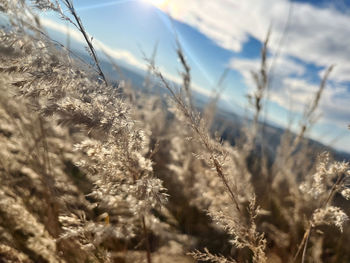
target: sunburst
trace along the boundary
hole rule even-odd
[[[168,0],[141,0],[147,3],[155,6],[160,8],[165,6],[167,4]]]

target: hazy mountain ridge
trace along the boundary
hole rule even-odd
[[[222,139],[230,141],[231,145],[235,145],[236,141],[239,137],[242,126],[252,121],[250,119],[239,115],[222,105],[219,100],[219,102],[216,108],[216,112],[212,130],[222,132]],[[271,158],[274,158],[275,152],[281,140],[282,135],[285,133],[285,129],[272,124],[259,122],[264,132],[264,143],[269,146],[267,150],[271,154]],[[143,89],[145,78],[147,73],[142,74],[122,66],[118,66],[126,81],[131,81],[133,88],[138,91],[144,93],[144,87]],[[310,146],[315,148],[315,152],[320,152],[329,151],[334,154],[334,158],[341,161],[346,160],[350,160],[350,153],[339,151],[324,144],[318,141],[308,138],[308,143]],[[203,111],[211,99],[202,94],[192,90],[194,102],[200,111]],[[121,76],[115,71],[114,67],[110,62],[103,60],[101,64],[105,71],[112,81],[117,81]],[[168,91],[159,85],[159,81],[155,79],[155,77],[150,76],[154,85],[151,91],[151,94],[162,97],[166,94],[169,94]],[[91,61],[91,59],[88,55],[81,54],[87,61]],[[176,85],[178,84],[174,83],[172,84]],[[294,133],[292,136],[296,136]]]

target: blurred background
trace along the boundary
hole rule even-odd
[[[271,77],[263,114],[263,119],[273,126],[283,128],[289,127],[294,131],[298,126],[306,105],[317,91],[325,69],[331,65],[335,66],[321,100],[318,112],[318,122],[307,136],[326,145],[330,145],[341,151],[349,152],[350,138],[347,128],[350,117],[348,110],[350,74],[350,48],[348,44],[350,32],[349,2],[343,1],[290,1],[284,0],[248,1],[222,0],[218,1],[202,0],[100,0],[75,0],[75,6],[103,59],[102,51],[114,59],[136,86],[140,86],[147,69],[147,63],[144,58],[150,56],[157,47],[155,61],[167,79],[176,83],[182,82],[179,72],[179,63],[176,52],[176,39],[178,38],[191,69],[192,79],[192,88],[198,101],[205,102],[219,83],[221,87],[219,109],[243,117],[251,116],[246,97],[255,87],[250,73],[259,69],[261,47],[270,29],[269,51],[267,63]],[[61,20],[54,14],[46,13],[42,18],[42,23],[49,31],[52,37],[68,45],[73,49],[83,53],[84,38],[69,23]],[[226,77],[221,81],[223,73]]]

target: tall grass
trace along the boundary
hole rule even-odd
[[[307,106],[297,135],[286,129],[273,159],[267,152],[259,153],[256,148],[264,141],[260,118],[264,106],[270,78],[267,64],[269,35],[262,46],[260,70],[251,74],[257,87],[249,97],[254,115],[253,121],[240,128],[242,136],[234,146],[212,132],[218,93],[205,111],[196,107],[191,90],[191,69],[178,39],[177,52],[182,69],[183,84],[179,87],[168,81],[157,67],[155,51],[149,60],[149,74],[145,82],[146,92],[112,86],[102,69],[92,41],[71,0],[61,1],[69,9],[65,14],[58,1],[40,0],[32,1],[30,6],[24,1],[1,0],[0,9],[9,25],[1,30],[0,41],[0,198],[0,261],[13,262],[189,262],[200,261],[225,262],[349,262],[350,256],[347,247],[349,229],[345,223],[348,219],[349,179],[349,163],[334,161],[329,153],[310,154],[315,150],[304,136],[316,120],[316,111],[333,67],[327,70],[311,104]],[[78,60],[71,59],[63,46],[51,40],[45,32],[36,13],[49,9],[73,24],[83,36],[95,64],[93,68]],[[168,92],[167,101],[151,92],[157,82]]]

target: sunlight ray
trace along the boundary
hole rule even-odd
[[[151,4],[158,7],[161,7],[166,4],[167,0],[141,0],[149,4]]]
[[[158,9],[156,13],[170,32],[174,35],[176,33],[183,50],[184,51],[186,56],[187,56],[192,60],[203,76],[204,76],[207,81],[209,85],[208,86],[212,87],[215,85],[215,81],[213,81],[213,79],[210,75],[196,56],[190,52],[190,48],[189,48],[187,43],[184,39],[180,33],[180,32],[175,30],[173,25],[172,24],[173,22],[171,16],[163,11]]]
[[[117,0],[119,1],[115,1],[104,3],[96,4],[87,6],[79,7],[75,8],[79,11],[91,10],[92,9],[101,8],[111,6],[115,6],[121,4],[132,2],[135,2],[139,0]]]

